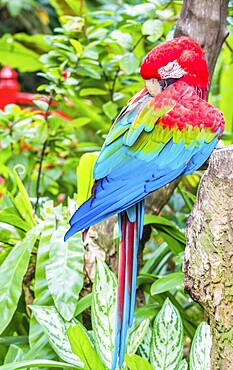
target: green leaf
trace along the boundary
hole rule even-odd
[[[136,70],[139,66],[139,61],[135,55],[131,52],[124,54],[122,58],[120,60],[120,66],[123,71],[128,75],[135,73]]]
[[[181,319],[178,311],[171,303],[168,298],[164,303],[162,308],[156,318],[154,322],[152,334],[152,340],[150,354],[150,361],[152,365],[155,370],[176,370],[178,365],[181,361],[183,354],[183,328]]]
[[[135,354],[131,356],[127,355],[125,355],[125,361],[127,365],[130,370],[153,370],[153,368],[148,361],[139,356]]]
[[[114,347],[115,331],[116,307],[117,285],[117,281],[115,276],[110,270],[106,264],[100,259],[98,259],[93,288],[92,317],[92,325],[94,333],[95,343],[98,353],[106,365],[107,367],[111,368],[112,356],[113,351]]]
[[[81,127],[89,123],[90,123],[91,119],[88,117],[80,117],[75,119],[71,121],[70,121],[69,125],[71,125],[76,128],[76,129]]]
[[[103,95],[107,95],[109,91],[101,89],[92,87],[93,88],[83,88],[80,92],[80,96],[85,97],[85,96],[94,95],[98,95],[96,96]]]
[[[39,322],[43,329],[51,345],[60,358],[68,363],[72,364],[79,367],[83,368],[83,364],[77,356],[72,352],[69,340],[66,333],[70,325],[70,322],[63,320],[57,311],[54,306],[38,306],[34,305],[30,307],[35,316],[37,321]]]
[[[161,277],[154,282],[151,287],[151,294],[153,295],[158,294],[175,289],[177,286],[183,284],[184,280],[184,275],[182,271],[178,272],[170,273],[166,275]]]
[[[209,370],[210,368],[210,354],[212,343],[212,339],[209,325],[207,324],[208,323],[202,322],[198,327],[195,333],[195,335],[193,339],[190,354],[190,370]]]
[[[65,0],[65,1],[68,5],[74,12],[77,15],[79,15],[81,11],[81,3],[79,2],[76,1],[78,0]]]
[[[148,39],[150,40],[148,41],[154,42],[158,40],[162,35],[164,30],[163,27],[163,23],[159,20],[149,19],[143,24],[142,29],[142,34],[145,35],[149,35]]]
[[[25,33],[21,32],[19,33],[14,34],[14,40],[18,42],[25,47],[39,54],[43,54],[48,52],[52,49],[51,48],[44,39],[44,34],[41,34],[29,35]]]
[[[83,203],[91,196],[92,188],[94,182],[93,175],[93,171],[95,163],[97,159],[98,155],[97,153],[85,153],[80,159],[79,166],[77,167],[78,189],[78,194],[77,198],[78,202],[78,206],[79,206]]]
[[[34,289],[35,299],[33,304],[38,305],[53,305],[53,300],[49,290],[46,278],[46,267],[49,261],[50,241],[52,234],[56,228],[56,219],[54,214],[52,214],[53,210],[53,201],[49,201],[44,204],[43,211],[45,215],[45,224],[40,240],[37,253],[37,259],[35,277],[35,285]],[[47,344],[43,349],[43,353],[48,353],[51,357],[53,352],[51,346],[48,342],[47,338],[44,333],[41,327],[33,316],[30,321],[30,335],[29,333],[30,348],[36,346],[41,337],[45,337]]]
[[[34,99],[33,102],[36,106],[44,112],[44,113],[48,111],[49,106],[48,102],[45,101],[40,99]]]
[[[2,336],[4,337],[0,337],[0,344],[8,345],[15,344],[15,345],[18,344],[28,344],[28,337],[26,336],[4,336],[6,337]]]
[[[14,226],[16,229],[20,229],[26,232],[30,230],[31,228],[31,226],[26,222],[22,220],[22,218],[17,215],[16,210],[12,207],[8,207],[10,208],[6,208],[1,211],[0,212],[0,222],[6,223],[6,224]]]
[[[89,294],[83,297],[77,302],[75,314],[74,316],[78,316],[80,314],[85,310],[91,306],[92,301],[93,297],[92,299],[92,293],[89,293]]]
[[[78,54],[80,54],[81,56],[82,52],[82,45],[79,41],[74,39],[71,39],[69,40],[72,45],[77,53]]]
[[[74,326],[70,326],[67,332],[71,347],[73,351],[83,362],[85,364],[84,369],[87,370],[105,370],[104,366],[100,360],[89,339],[85,331],[78,325]]]
[[[114,103],[110,101],[104,104],[103,105],[103,110],[107,117],[111,119],[111,120],[115,118],[116,117],[118,112],[118,108],[117,104]]]
[[[64,0],[50,0],[50,4],[55,8],[57,14],[63,19],[62,15],[72,15],[72,16],[76,15],[72,8],[68,5],[68,1]]]
[[[35,277],[35,287],[34,291],[35,293],[35,297],[34,304],[38,305],[52,305],[53,301],[49,291],[46,276],[46,266],[48,265],[50,248],[50,240],[52,235],[56,228],[56,219],[54,214],[49,213],[50,209],[48,207],[45,221],[45,225],[41,236],[39,245],[37,253],[37,259]],[[43,208],[47,208],[48,205],[49,201]]]
[[[79,298],[79,294],[83,286],[84,252],[83,241],[82,243],[81,233],[76,234],[66,242],[64,242],[64,236],[68,226],[60,226],[53,234],[50,240],[50,256],[49,263],[46,267],[46,275],[48,286],[56,307],[59,312],[65,320],[70,321],[74,316],[76,310],[76,306]]]
[[[32,229],[28,232],[23,240],[17,243],[3,263],[0,268],[0,298],[1,296],[0,307],[1,316],[0,325],[0,334],[5,329],[11,320],[16,309],[22,290],[22,281],[27,269],[32,249],[36,241],[42,230],[43,224],[39,224]]]
[[[74,369],[74,367],[74,366],[67,363],[55,361],[48,360],[44,360],[36,359],[37,360],[24,361],[8,364],[1,366],[0,367],[1,370],[15,370],[27,368],[35,368],[33,367],[40,368],[59,368],[59,369],[63,368],[67,369],[66,368]],[[75,368],[80,369],[76,367],[75,367]]]
[[[157,229],[160,230],[160,229],[164,231],[164,232],[168,234],[175,239],[179,241],[185,245],[186,243],[186,241],[184,233],[179,230],[172,222],[164,217],[162,217],[154,215],[145,215],[144,221],[144,225],[150,224],[154,224]]]
[[[44,67],[39,60],[40,55],[34,51],[20,44],[19,42],[15,41],[12,35],[4,35],[0,40],[0,51],[1,49],[0,58],[0,63],[3,65],[8,65],[12,68],[17,68],[21,72],[32,72],[40,70]]]
[[[131,328],[129,335],[129,341],[127,349],[127,353],[130,355],[134,354],[135,353],[142,342],[145,336],[149,329],[149,325],[150,323],[149,319],[145,319],[147,320],[142,321],[139,326],[136,329],[132,330]]]
[[[30,224],[31,226],[35,226],[36,222],[33,216],[33,210],[31,202],[30,202],[28,194],[17,172],[17,169],[21,168],[21,170],[25,171],[25,167],[23,165],[17,164],[19,165],[14,166],[13,173],[14,177],[20,193],[16,196],[15,200],[15,204],[17,209],[22,216],[24,220]]]

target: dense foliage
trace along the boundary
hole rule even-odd
[[[104,263],[99,260],[93,288],[94,294],[84,289],[85,271],[94,258],[84,254],[84,247],[79,233],[66,243],[62,240],[68,225],[68,221],[77,203],[81,204],[91,191],[92,181],[91,173],[97,154],[114,119],[130,97],[144,85],[139,75],[139,67],[143,57],[157,43],[171,37],[182,5],[180,1],[155,0],[135,2],[99,1],[53,0],[48,1],[20,0],[15,7],[10,0],[0,0],[5,20],[4,33],[0,41],[0,63],[17,69],[23,82],[25,72],[31,72],[29,80],[40,84],[30,106],[23,108],[11,103],[0,112],[1,155],[0,166],[0,313],[0,362],[2,370],[31,367],[77,368],[93,369],[108,369],[110,365],[113,339],[116,287],[116,279]],[[189,346],[195,334],[189,361],[190,370],[209,368],[209,346],[211,341],[207,326],[202,323],[195,335],[196,327],[203,319],[202,310],[183,291],[182,261],[185,244],[184,228],[187,216],[195,200],[195,193],[200,177],[200,173],[184,178],[159,216],[146,215],[144,223],[152,225],[151,239],[145,245],[143,256],[143,266],[139,272],[138,285],[143,295],[144,305],[136,309],[134,325],[129,336],[125,368],[161,369],[160,364],[164,362],[164,369],[186,369]],[[211,102],[223,110],[226,120],[225,144],[231,142],[233,128],[231,99],[233,86],[231,82],[233,37],[231,33],[221,52],[213,77],[210,96]],[[35,15],[34,27],[28,28],[27,15],[33,11]],[[167,333],[166,341],[159,335],[160,331]],[[228,26],[232,31],[232,20],[229,15]],[[91,305],[91,321],[86,319]],[[22,89],[28,88],[24,80]],[[158,351],[162,342],[163,352]],[[16,15],[22,22],[16,22]]]

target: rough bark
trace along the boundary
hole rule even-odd
[[[205,314],[210,324],[213,340],[211,359],[211,370],[218,370],[233,369],[233,318],[232,314],[233,310],[233,233],[233,146],[228,146],[214,151],[209,160],[209,166],[202,178],[199,188],[196,202],[191,214],[188,219],[186,232],[187,242],[185,253],[184,265],[185,281],[185,289],[195,301],[199,302],[204,309]]]
[[[175,32],[175,36],[184,35],[191,37],[197,41],[201,46],[204,49],[210,74],[212,76],[218,55],[222,45],[228,34],[228,31],[226,25],[226,20],[229,0],[185,0],[182,9]]]

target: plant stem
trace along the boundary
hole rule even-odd
[[[46,149],[47,147],[48,141],[48,137],[44,142],[42,148],[42,150],[39,162],[39,167],[37,179],[36,186],[36,200],[34,208],[35,212],[36,212],[38,206],[40,195],[40,184],[42,171],[42,167]],[[48,107],[45,113],[45,120],[48,127],[48,122],[49,112],[53,98],[53,94],[52,93],[49,99],[48,106]]]

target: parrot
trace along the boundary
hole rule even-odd
[[[145,83],[144,87],[131,98],[117,117],[108,134],[95,164],[93,176],[95,180],[90,198],[77,209],[70,220],[70,227],[65,236],[65,240],[80,231],[86,230],[91,226],[118,213],[119,237],[119,250],[117,304],[115,338],[111,370],[121,367],[124,361],[127,333],[133,322],[136,293],[137,257],[139,243],[142,238],[144,217],[144,200],[149,194],[166,185],[181,175],[185,176],[194,172],[206,161],[214,149],[224,129],[224,118],[222,112],[205,101],[209,83],[209,75],[204,52],[196,41],[186,36],[180,36],[168,41],[161,42],[152,49],[145,57],[141,65],[140,74]]]

